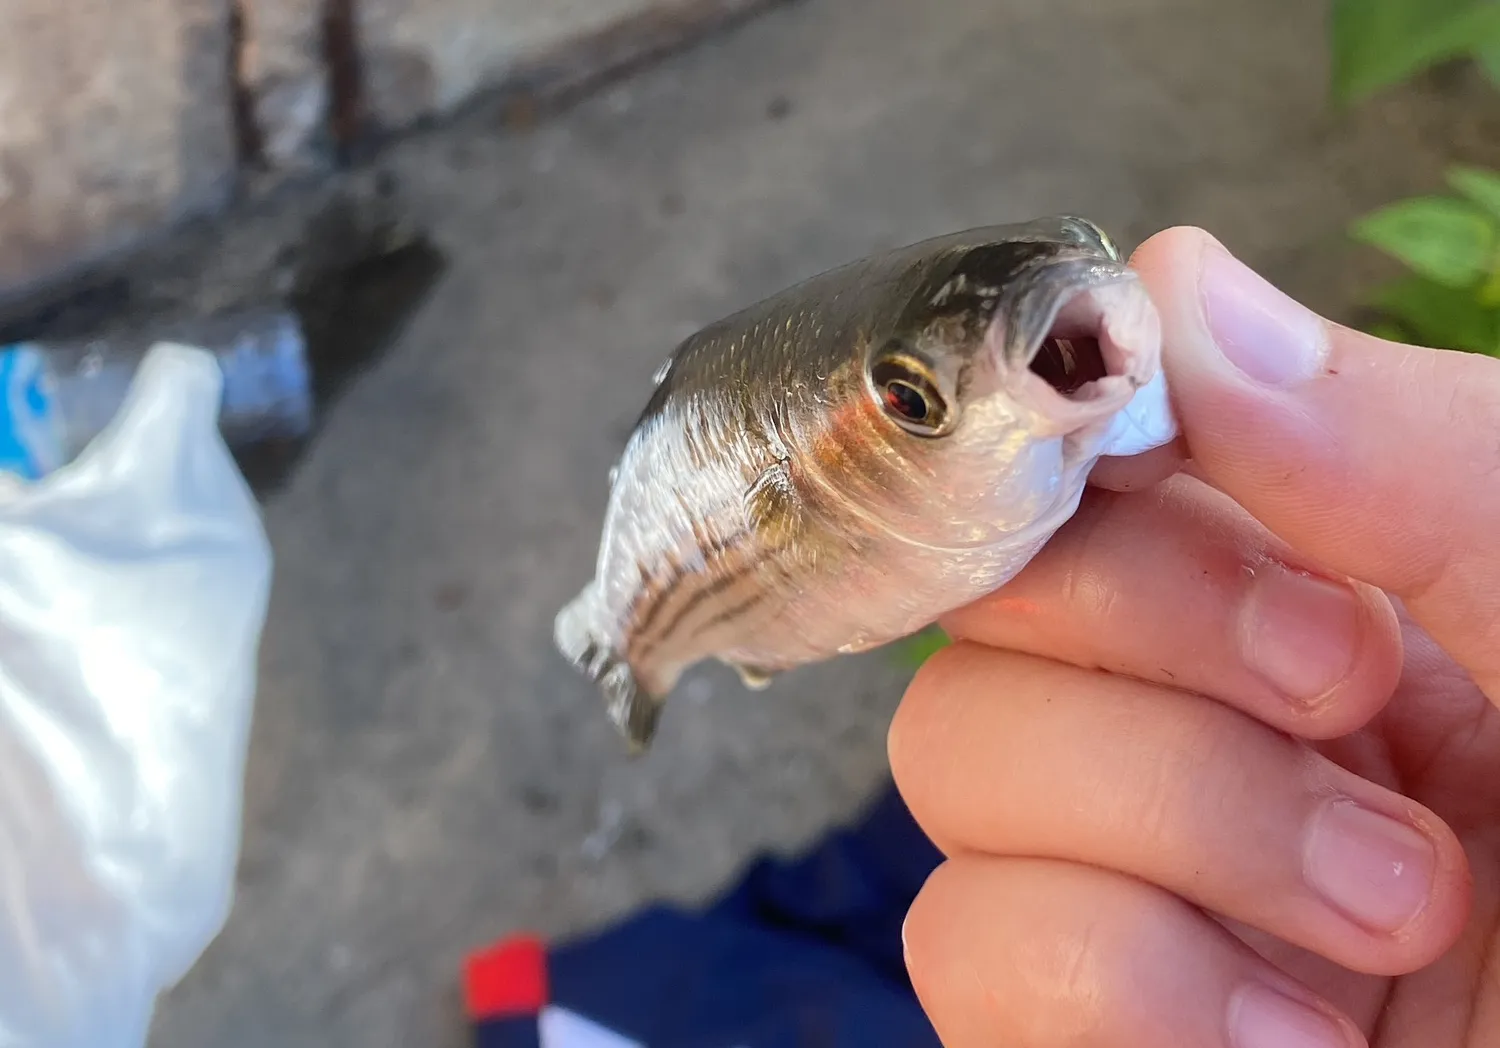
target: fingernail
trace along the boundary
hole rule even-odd
[[[1353,669],[1362,627],[1361,605],[1354,591],[1347,586],[1278,565],[1268,565],[1257,569],[1240,623],[1240,648],[1244,663],[1287,698],[1299,704],[1312,705],[1339,685]]]
[[[1310,377],[1318,371],[1325,351],[1324,327],[1321,320],[1215,244],[1204,250],[1199,286],[1209,332],[1227,360],[1255,382],[1275,387],[1287,387]]]
[[[1304,874],[1308,884],[1330,904],[1351,919],[1375,932],[1394,933],[1409,924],[1424,908],[1430,896],[1436,859],[1434,849],[1428,839],[1406,824],[1343,799],[1326,802],[1312,819],[1304,859]]]
[[[1235,1048],[1350,1048],[1350,1039],[1336,1021],[1309,1006],[1259,984],[1250,984],[1241,988],[1231,1003],[1230,1026],[1231,1041]]]

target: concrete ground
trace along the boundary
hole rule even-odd
[[[465,1041],[456,988],[463,952],[521,927],[556,935],[585,930],[652,898],[695,899],[715,890],[758,848],[793,848],[854,811],[884,779],[884,735],[904,674],[880,653],[794,674],[763,695],[746,694],[725,671],[695,673],[669,711],[657,749],[629,765],[591,690],[552,653],[550,619],[589,574],[605,497],[605,474],[662,358],[683,334],[765,293],[866,251],[966,226],[1070,209],[1090,215],[1132,243],[1171,223],[1202,223],[1288,288],[1342,317],[1375,266],[1340,239],[1349,217],[1405,193],[1434,188],[1449,156],[1495,160],[1496,105],[1463,77],[1397,93],[1344,118],[1326,111],[1322,5],[1296,0],[936,0],[804,0],[658,66],[527,132],[505,130],[484,110],[396,145],[381,161],[451,266],[394,350],[334,405],[323,434],[267,513],[279,561],[249,770],[245,848],[236,909],[224,934],[161,1009],[153,1043],[161,1048],[457,1046]]]

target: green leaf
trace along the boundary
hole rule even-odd
[[[1399,323],[1406,333],[1394,337],[1398,340],[1435,348],[1493,354],[1500,345],[1500,311],[1484,306],[1477,298],[1477,289],[1448,287],[1414,275],[1398,280],[1380,289],[1372,296],[1371,304]],[[1380,337],[1393,337],[1382,332]]]
[[[950,637],[939,627],[933,626],[893,644],[893,652],[898,661],[909,669],[917,669],[931,656],[951,643]]]
[[[1393,320],[1386,319],[1373,322],[1364,327],[1365,333],[1387,341],[1410,344],[1414,343],[1414,335],[1410,330]]]
[[[1438,63],[1500,45],[1500,4],[1493,0],[1334,0],[1330,25],[1332,53],[1332,89],[1335,100],[1347,104],[1358,101]]]
[[[1442,197],[1420,197],[1391,204],[1356,222],[1350,231],[1353,237],[1396,258],[1418,273],[1449,287],[1465,287],[1475,283],[1488,273],[1495,249],[1496,227],[1487,215],[1470,202]]]
[[[1500,87],[1500,39],[1481,44],[1474,52],[1474,57],[1480,69],[1493,86]]]
[[[1452,188],[1489,213],[1490,217],[1500,220],[1500,174],[1482,169],[1464,166],[1453,166],[1447,173],[1447,181]]]

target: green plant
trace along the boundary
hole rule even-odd
[[[1411,273],[1376,290],[1368,300],[1382,318],[1369,328],[1376,334],[1401,341],[1500,356],[1500,175],[1472,168],[1454,167],[1447,176],[1454,195],[1419,197],[1391,204],[1357,221],[1350,230],[1355,239],[1381,250],[1404,264]]]
[[[931,656],[951,642],[949,637],[940,627],[932,626],[893,643],[890,649],[892,655],[903,667],[915,671]]]
[[[1458,165],[1447,172],[1449,194],[1422,196],[1393,203],[1357,220],[1349,230],[1353,238],[1398,260],[1410,273],[1376,290],[1367,299],[1379,318],[1367,328],[1382,337],[1437,347],[1500,356],[1500,174]],[[1337,104],[1350,105],[1443,62],[1472,59],[1493,83],[1500,86],[1500,0],[1333,0],[1331,25],[1332,93]]]
[[[1333,95],[1343,105],[1360,101],[1438,64],[1457,59],[1474,59],[1494,83],[1500,84],[1500,4],[1494,0],[1333,0],[1330,41],[1332,50]]]

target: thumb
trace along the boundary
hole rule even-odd
[[[1159,234],[1140,248],[1134,260],[1162,313],[1167,374],[1187,447],[1199,473],[1290,544],[1331,571],[1364,581],[1400,597],[1409,613],[1496,699],[1500,693],[1500,361],[1471,354],[1410,347],[1368,336],[1324,320],[1276,290],[1200,229],[1178,228]]]

